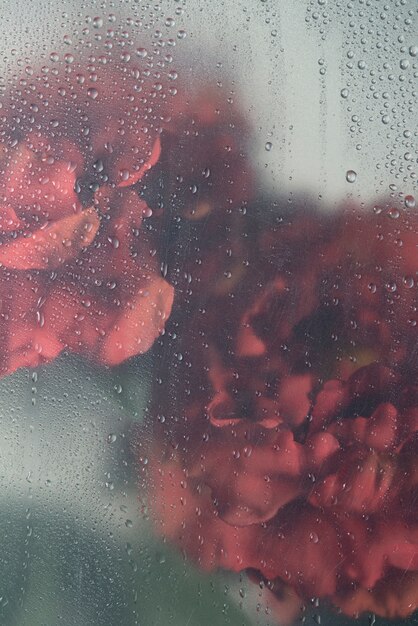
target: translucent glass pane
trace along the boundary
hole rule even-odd
[[[417,149],[418,8],[414,0],[292,1],[96,1],[3,0],[0,46],[0,623],[6,626],[70,625],[289,626],[305,623],[359,626],[417,623],[418,594],[417,447],[418,438],[417,327],[418,218],[416,201]]]

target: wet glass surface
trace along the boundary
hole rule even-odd
[[[418,216],[416,202],[417,145],[418,9],[412,0],[295,1],[203,2],[65,2],[5,0],[1,29],[0,96],[0,623],[7,626],[144,624],[258,626],[415,624],[418,604],[417,439],[418,426],[417,329]]]

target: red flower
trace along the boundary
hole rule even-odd
[[[267,581],[282,609],[283,589],[291,589],[288,619],[298,607],[295,598],[325,597],[348,613],[366,610],[393,617],[407,615],[415,609],[418,565],[418,518],[412,505],[418,494],[418,393],[416,387],[416,352],[414,283],[406,279],[413,273],[417,228],[416,218],[398,213],[395,237],[389,209],[369,216],[346,210],[336,217],[296,218],[293,223],[260,234],[253,257],[247,247],[248,268],[227,292],[210,283],[198,286],[194,297],[201,302],[183,330],[177,322],[175,350],[183,355],[176,372],[176,404],[173,418],[173,398],[161,399],[156,407],[162,424],[156,429],[155,448],[149,455],[151,508],[157,527],[205,569],[221,567],[236,571],[247,569],[256,580]],[[407,576],[406,591],[390,584],[397,576]]]
[[[142,68],[96,70],[74,64],[64,72],[42,76],[43,89],[16,90],[9,94],[8,113],[4,116],[0,161],[0,277],[2,288],[0,304],[0,325],[1,375],[23,366],[34,367],[57,356],[63,349],[77,352],[104,364],[114,365],[149,348],[162,330],[170,313],[173,300],[173,288],[160,275],[153,230],[146,222],[152,212],[139,194],[138,183],[160,157],[160,137],[170,105],[165,94],[143,89]]]

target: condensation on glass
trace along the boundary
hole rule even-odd
[[[0,79],[0,535],[0,622],[6,626],[147,624],[257,626],[413,624],[418,603],[418,446],[417,273],[418,268],[417,149],[418,7],[413,0],[287,1],[259,0],[211,3],[178,1],[4,1],[2,8]]]

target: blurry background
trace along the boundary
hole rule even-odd
[[[410,196],[406,201],[412,207],[416,193],[417,151],[418,6],[415,0],[285,0],[241,0],[207,3],[202,0],[104,1],[3,0],[0,45],[0,91],[6,94],[9,86],[37,73],[42,65],[52,68],[65,64],[65,54],[87,54],[105,45],[108,30],[116,30],[115,55],[131,44],[133,51],[159,37],[177,52],[176,70],[184,81],[204,81],[207,75],[228,83],[231,98],[238,101],[251,120],[251,155],[259,176],[259,190],[290,197],[311,194],[329,209],[348,196],[365,202],[381,195]],[[129,439],[134,423],[142,419],[146,409],[153,359],[152,352],[114,371],[97,370],[74,358],[64,357],[38,371],[21,371],[0,381],[0,624],[7,626],[104,625],[123,624],[194,626],[217,624],[242,626],[275,624],[263,594],[237,575],[202,576],[173,551],[152,538],[147,522],[147,510],[135,483]],[[307,608],[306,621],[336,625],[337,617],[327,618],[314,604]],[[374,624],[372,615],[362,623]]]

